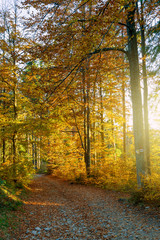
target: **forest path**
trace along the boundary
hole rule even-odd
[[[160,239],[160,219],[158,214],[154,215],[149,207],[138,212],[138,208],[134,208],[126,204],[118,202],[118,200],[123,194],[97,188],[93,186],[87,186],[76,184],[71,184],[68,182],[49,176],[40,176],[35,178],[30,186],[31,191],[25,203],[22,207],[22,211],[18,212],[21,222],[19,227],[10,239],[15,240],[25,239],[30,240],[47,240],[45,239],[58,240],[84,239],[88,240],[97,239],[97,240],[104,239],[131,239],[150,239],[148,240]]]

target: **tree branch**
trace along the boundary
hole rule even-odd
[[[110,47],[112,48],[108,48],[96,49],[96,50],[92,52],[87,55],[88,57],[86,58],[93,56],[91,55],[97,54],[102,52],[111,51],[119,51],[125,53],[127,56],[128,58],[128,51],[127,51],[122,48]]]

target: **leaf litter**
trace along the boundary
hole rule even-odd
[[[18,213],[21,223],[16,231],[12,231],[10,240],[19,240],[24,239],[29,240],[33,239],[38,240],[45,240],[49,239],[54,240],[60,240],[83,239],[90,240],[95,239],[99,240],[108,239],[113,239],[122,240],[127,239],[132,240],[137,239],[160,240],[160,214],[149,207],[143,209],[129,205],[124,201],[118,201],[126,196],[120,192],[109,191],[92,186],[88,186],[77,184],[71,184],[63,180],[55,178],[51,176],[40,176],[35,178],[30,186],[31,191],[26,201],[24,199],[24,204]]]

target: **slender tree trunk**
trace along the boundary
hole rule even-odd
[[[32,133],[32,149],[31,147],[32,151],[32,162],[35,167],[35,151],[34,138],[33,131]]]
[[[114,153],[114,158],[116,164],[117,155],[116,152],[116,140],[115,133],[114,120],[112,116],[111,121],[112,134],[113,144],[114,145],[112,145]]]
[[[13,105],[14,103],[13,107],[14,111],[14,115],[15,127],[14,125],[15,131],[14,129],[12,140],[13,156],[13,179],[16,179],[16,161],[17,155],[16,144],[17,132],[16,127],[17,111],[17,106],[16,91],[16,85],[13,91],[13,97],[14,101]]]
[[[97,80],[99,76],[99,66],[98,66],[95,79],[94,78],[93,93],[93,128],[92,132],[93,131],[92,135],[93,143],[93,160],[95,166],[97,162],[97,158],[96,143],[96,135],[97,137],[96,128],[96,86]]]
[[[25,135],[26,148],[26,152],[28,161],[29,161],[29,137],[27,133]]]
[[[16,135],[14,132],[12,139],[13,155],[13,165],[17,164],[16,163]],[[15,175],[15,172],[12,173]],[[15,167],[14,168],[15,170]]]
[[[12,141],[13,155],[13,179],[16,180],[16,161],[17,155],[16,146],[16,142],[17,130],[15,129],[12,137]],[[16,91],[15,88],[13,92],[14,96],[14,119],[16,122],[17,116],[17,106],[16,95]],[[16,127],[15,125],[14,127]]]
[[[96,97],[96,80],[95,78],[93,89],[93,122],[92,135],[93,151],[93,163],[95,166],[96,162],[96,145],[95,147],[96,139],[96,124],[95,120],[96,121],[95,113],[95,109],[96,99],[95,101]],[[97,78],[97,75],[96,76]]]
[[[100,98],[100,109],[101,107],[100,111],[101,127],[101,156],[104,161],[105,156],[104,153],[104,113],[103,104],[103,100],[102,85],[102,81],[100,78],[100,86],[99,90]]]
[[[84,142],[83,140],[84,144],[84,159],[86,165],[86,159],[87,143],[87,139],[86,135],[87,137],[86,128],[86,96],[85,81],[85,71],[83,67],[82,71],[82,75],[83,87],[83,104],[84,102],[83,107],[83,120],[84,136]]]
[[[141,0],[141,20],[140,24],[141,36],[141,42],[142,60],[142,70],[143,74],[144,92],[144,117],[145,135],[145,148],[146,160],[148,173],[151,174],[150,163],[150,150],[149,133],[149,128],[148,111],[148,89],[147,78],[146,61],[146,52],[145,35],[145,29],[143,15],[143,1]]]
[[[5,126],[3,126],[2,129],[2,135],[3,133],[2,142],[2,153],[3,155],[2,156],[2,160],[4,164],[6,161],[6,147],[5,132]],[[4,99],[3,101],[3,109],[4,111],[6,107],[6,103]],[[5,92],[5,88],[1,91],[3,91],[4,94]]]
[[[122,73],[122,101],[123,117],[123,160],[126,161],[126,106],[125,91],[125,72],[123,68]],[[124,30],[122,27],[122,33],[123,45],[124,43]],[[123,66],[124,64],[124,55],[122,55],[123,61]]]
[[[5,126],[3,126],[2,129],[2,135],[3,133],[2,142],[2,152],[3,156],[2,154],[2,160],[4,164],[6,161],[6,142],[4,134],[5,130]],[[2,102],[3,106],[3,110],[5,110],[6,106],[6,103],[4,99]],[[3,49],[3,63],[5,63],[5,52]],[[4,20],[3,18],[4,24],[5,27],[6,18],[5,20],[6,14],[4,14]],[[5,30],[3,36],[4,42],[6,39],[5,34]],[[2,93],[5,93],[6,92],[5,88],[2,88]]]
[[[4,138],[2,141],[2,162],[5,163],[6,161],[6,142]]]
[[[139,187],[143,187],[143,177],[145,174],[145,164],[144,143],[144,138],[143,117],[142,106],[141,91],[140,84],[139,69],[138,52],[137,45],[137,41],[135,25],[135,8],[129,8],[132,6],[128,6],[127,11],[128,11],[127,16],[127,22],[128,48],[129,64],[130,70],[130,74],[131,96],[132,100],[133,116],[133,125],[135,144],[136,165],[137,171],[137,182]]]
[[[123,116],[123,160],[126,161],[126,110],[125,101],[126,103],[125,98],[125,86],[124,77],[122,80],[122,100]]]
[[[85,62],[84,64],[83,71],[83,87],[84,105],[84,146],[85,152],[84,150],[85,158],[86,169],[87,177],[91,176],[90,175],[90,167],[91,163],[90,154],[90,105],[90,92],[89,94],[90,88],[90,81],[88,75],[88,69],[89,62]],[[82,8],[82,11],[84,19],[86,18],[85,4]],[[82,22],[82,29],[85,30],[85,22]],[[90,7],[90,12],[91,10],[91,5]],[[82,37],[83,35],[85,33],[82,33]],[[90,14],[91,16],[91,11]]]
[[[82,79],[83,77],[83,90],[84,108],[84,156],[86,167],[87,176],[91,175],[90,174],[90,116],[89,99],[89,90],[90,88],[88,84],[89,84],[88,81],[86,85],[86,74],[85,76],[86,69],[83,68],[82,72],[83,74]]]
[[[34,151],[35,149],[34,155],[35,153],[35,169],[37,169],[37,140],[36,135],[34,141],[35,141],[35,145],[34,143],[35,148]]]
[[[15,0],[14,5],[14,35],[12,39],[13,48],[12,55],[13,59],[14,73],[13,72],[14,80],[13,98],[13,106],[14,122],[15,126],[13,127],[15,128],[14,131],[12,139],[13,155],[13,179],[16,179],[17,176],[16,169],[17,171],[16,166],[17,152],[16,145],[17,137],[16,122],[18,114],[17,111],[17,84],[16,67],[16,48],[17,30],[17,4],[16,0]]]
[[[39,141],[38,152],[37,156],[38,166],[37,166],[39,170],[41,167],[41,137],[37,140]]]
[[[90,176],[91,159],[90,152],[90,80],[88,76],[87,77],[87,110],[86,108],[87,116],[87,145],[86,158],[86,162],[87,176]]]

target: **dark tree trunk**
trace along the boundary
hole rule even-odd
[[[2,160],[4,164],[6,161],[6,147],[5,132],[5,126],[3,126],[2,129],[3,136],[2,141],[2,155],[3,153]],[[3,109],[5,112],[6,104],[6,103],[3,99]],[[5,93],[5,88],[1,91],[4,93]]]
[[[16,177],[16,166],[17,152],[16,145],[16,141],[17,133],[16,126],[15,124],[14,129],[15,127],[12,139],[13,156],[13,179],[16,179],[17,175]],[[13,105],[14,113],[13,112],[14,116],[14,121],[16,121],[17,117],[17,106],[16,91],[16,86],[13,91],[13,97],[14,101]],[[14,62],[15,64],[15,61]]]
[[[84,159],[86,167],[86,170],[87,176],[90,176],[90,117],[89,100],[89,87],[87,82],[86,84],[86,69],[83,68],[82,71],[83,89],[83,95],[84,107],[83,111],[84,117]]]
[[[6,151],[6,142],[4,138],[2,141],[2,160],[4,164],[6,161],[6,153],[5,155]]]

